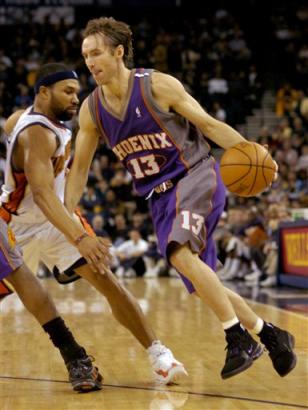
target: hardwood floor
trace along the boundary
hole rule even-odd
[[[126,285],[138,299],[146,315],[152,324],[159,338],[172,349],[176,357],[184,363],[190,375],[179,385],[168,387],[156,386],[152,381],[150,368],[145,351],[131,335],[115,321],[105,300],[89,285],[81,281],[65,286],[60,286],[51,279],[44,281],[60,311],[77,338],[94,357],[104,376],[105,383],[102,391],[86,394],[75,394],[68,383],[66,370],[59,354],[52,346],[47,336],[33,318],[25,310],[16,295],[8,296],[0,305],[0,410],[106,410],[126,410],[219,409],[229,410],[238,409],[262,409],[267,410],[307,408],[307,328],[308,320],[305,316],[268,305],[252,302],[254,310],[266,319],[292,332],[296,336],[297,368],[285,378],[281,378],[276,374],[266,352],[249,370],[224,382],[219,376],[225,357],[225,346],[224,335],[218,320],[198,299],[187,294],[180,280],[174,278],[146,279],[127,279]]]

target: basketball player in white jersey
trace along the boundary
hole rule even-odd
[[[2,218],[0,218],[0,280],[3,281],[3,288],[7,288],[8,292],[11,291],[9,284],[13,286],[20,299],[24,305],[40,324],[49,336],[54,346],[58,348],[69,372],[69,379],[75,391],[86,392],[102,388],[102,377],[98,372],[97,367],[93,367],[91,358],[86,353],[85,349],[77,343],[72,334],[59,314],[54,304],[46,290],[23,262],[20,249],[17,245],[13,233]]]
[[[186,373],[183,365],[174,358],[170,350],[158,341],[135,299],[117,280],[108,268],[109,254],[108,250],[109,244],[105,239],[96,237],[88,224],[76,214],[70,215],[63,204],[65,181],[70,154],[71,132],[62,122],[72,118],[77,111],[78,103],[79,82],[75,72],[67,69],[65,65],[55,63],[45,65],[39,70],[35,87],[35,104],[23,112],[16,112],[7,121],[5,131],[8,136],[8,151],[5,184],[2,190],[0,215],[14,230],[17,241],[24,253],[24,259],[34,273],[37,269],[40,261],[53,271],[61,282],[64,276],[67,280],[83,277],[107,298],[116,319],[132,333],[147,350],[153,369],[155,381],[166,384]]]

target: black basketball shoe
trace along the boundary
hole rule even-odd
[[[69,380],[72,385],[74,390],[80,392],[87,392],[102,389],[102,385],[103,377],[99,372],[98,368],[92,365],[93,358],[87,356],[67,362],[66,364],[69,374]]]
[[[260,357],[263,352],[262,346],[251,337],[247,330],[244,330],[240,332],[231,332],[226,335],[227,346],[226,347],[227,352],[225,364],[221,372],[221,377],[225,379],[229,378],[238,374],[249,368],[252,365],[253,361]]]
[[[293,335],[288,332],[277,327],[269,323],[265,323],[263,328],[259,335],[261,341],[269,352],[269,356],[273,364],[274,368],[281,377],[283,377],[293,370],[297,362],[297,358],[295,354],[292,349],[294,348],[295,344],[295,339]]]

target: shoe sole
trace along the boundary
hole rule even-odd
[[[232,371],[228,372],[230,373],[221,374],[222,379],[224,379],[224,380],[232,377],[246,370],[250,367],[251,367],[253,363],[253,359],[251,357],[251,359],[246,361],[242,366],[237,368]]]
[[[229,372],[230,373],[221,374],[222,379],[224,379],[224,380],[232,377],[246,370],[250,367],[252,366],[253,362],[259,358],[263,353],[264,351],[263,347],[259,344],[258,344],[255,349],[253,353],[252,352],[252,357],[248,360],[240,367]]]
[[[285,373],[281,374],[278,374],[282,377],[284,377],[290,373],[295,367],[297,363],[297,356],[294,354],[292,362],[288,369]]]
[[[102,376],[99,372],[95,380],[91,379],[85,379],[81,381],[75,382],[77,383],[72,383],[73,387],[73,390],[82,393],[84,393],[92,391],[100,390],[104,387],[102,386],[103,378]]]
[[[295,347],[295,339],[293,335],[292,334],[288,334],[288,337],[290,345],[292,349]]]
[[[258,344],[258,345],[253,353],[253,354],[252,358],[254,362],[256,360],[264,353],[264,349],[261,344]]]
[[[177,384],[185,377],[189,375],[183,365],[177,365],[172,367],[171,368],[166,377],[162,379],[158,379],[157,377],[157,373],[155,373],[155,381],[156,383],[162,385]]]

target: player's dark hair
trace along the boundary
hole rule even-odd
[[[102,34],[106,37],[108,42],[110,46],[114,48],[118,46],[118,45],[122,45],[124,49],[124,55],[123,59],[126,66],[131,66],[133,61],[132,32],[129,25],[121,21],[118,21],[111,17],[101,17],[101,18],[89,20],[83,34],[83,38],[96,34]]]

